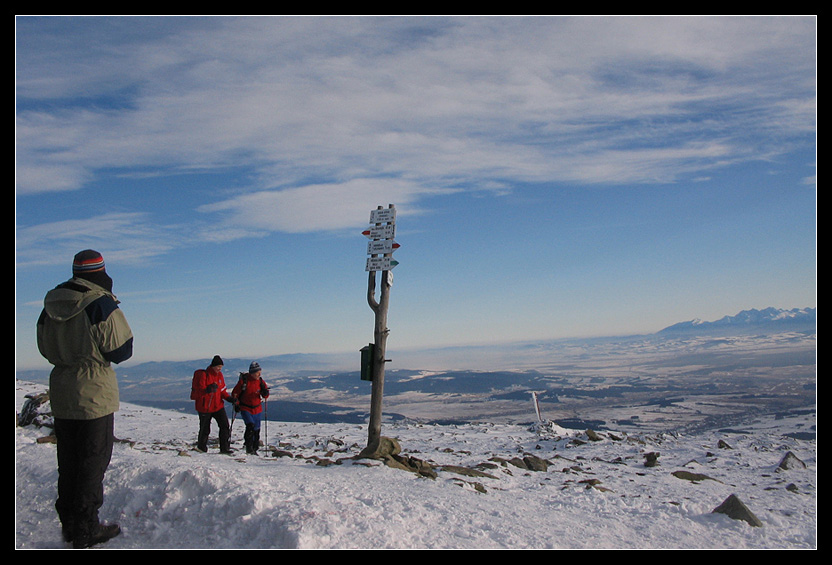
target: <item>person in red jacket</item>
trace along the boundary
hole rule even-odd
[[[234,400],[227,390],[222,372],[223,360],[217,355],[213,359],[210,365],[207,369],[195,371],[192,382],[191,399],[195,401],[195,407],[199,417],[199,430],[197,442],[197,450],[207,453],[207,443],[210,432],[211,420],[216,420],[219,430],[220,452],[226,454],[232,453],[230,446],[230,426],[223,402],[226,401],[234,404]]]
[[[241,373],[239,381],[232,391],[231,395],[236,401],[245,424],[244,441],[246,453],[256,455],[260,444],[261,417],[263,408],[261,399],[267,399],[270,391],[261,376],[261,368],[257,362],[252,362],[248,373]]]

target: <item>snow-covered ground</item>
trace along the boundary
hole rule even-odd
[[[431,479],[372,460],[354,458],[366,444],[366,425],[268,422],[261,437],[290,456],[244,455],[241,450],[243,424],[234,421],[235,456],[220,455],[214,445],[206,455],[192,450],[198,426],[196,416],[124,404],[116,417],[117,444],[106,478],[102,520],[121,524],[122,534],[99,549],[274,548],[316,549],[727,548],[817,549],[817,440],[792,439],[784,433],[814,429],[816,415],[759,418],[734,433],[711,431],[689,436],[669,434],[636,435],[602,432],[600,440],[591,442],[584,431],[551,428],[545,432],[511,424],[424,425],[401,423],[383,425],[382,435],[398,438],[403,453],[431,463],[438,475]],[[54,443],[37,442],[51,430],[32,426],[16,427],[16,549],[65,548],[53,506],[57,474]],[[712,511],[734,493],[762,523],[760,528]],[[546,471],[532,471],[501,462],[527,453],[552,462]],[[21,410],[27,393],[44,392],[45,386],[16,380],[16,408]],[[778,464],[789,451],[807,465],[778,471]],[[491,477],[466,477],[450,466],[478,467]],[[695,482],[673,475],[681,469],[709,477]],[[645,466],[646,453],[658,453],[658,466]]]

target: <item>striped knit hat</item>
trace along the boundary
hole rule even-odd
[[[249,369],[249,373],[252,374],[261,371],[261,367],[256,361],[251,363]]]
[[[84,250],[75,255],[72,268],[74,275],[80,275],[97,272],[105,272],[105,265],[102,255],[96,251],[90,250]]]

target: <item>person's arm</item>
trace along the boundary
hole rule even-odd
[[[105,360],[109,362],[118,364],[130,358],[133,352],[133,334],[122,311],[112,296],[106,295],[95,300],[86,307],[86,312],[91,324],[91,331],[95,342]]]

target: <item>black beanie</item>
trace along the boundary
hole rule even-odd
[[[111,292],[112,292],[113,282],[106,272],[105,265],[102,255],[96,251],[88,249],[77,253],[74,258],[72,268],[73,276],[87,280]]]
[[[219,355],[215,355],[212,361],[210,366],[220,366],[225,364]]]
[[[105,271],[105,264],[102,255],[96,251],[88,249],[80,252],[75,255],[72,268],[75,275],[88,273]]]

